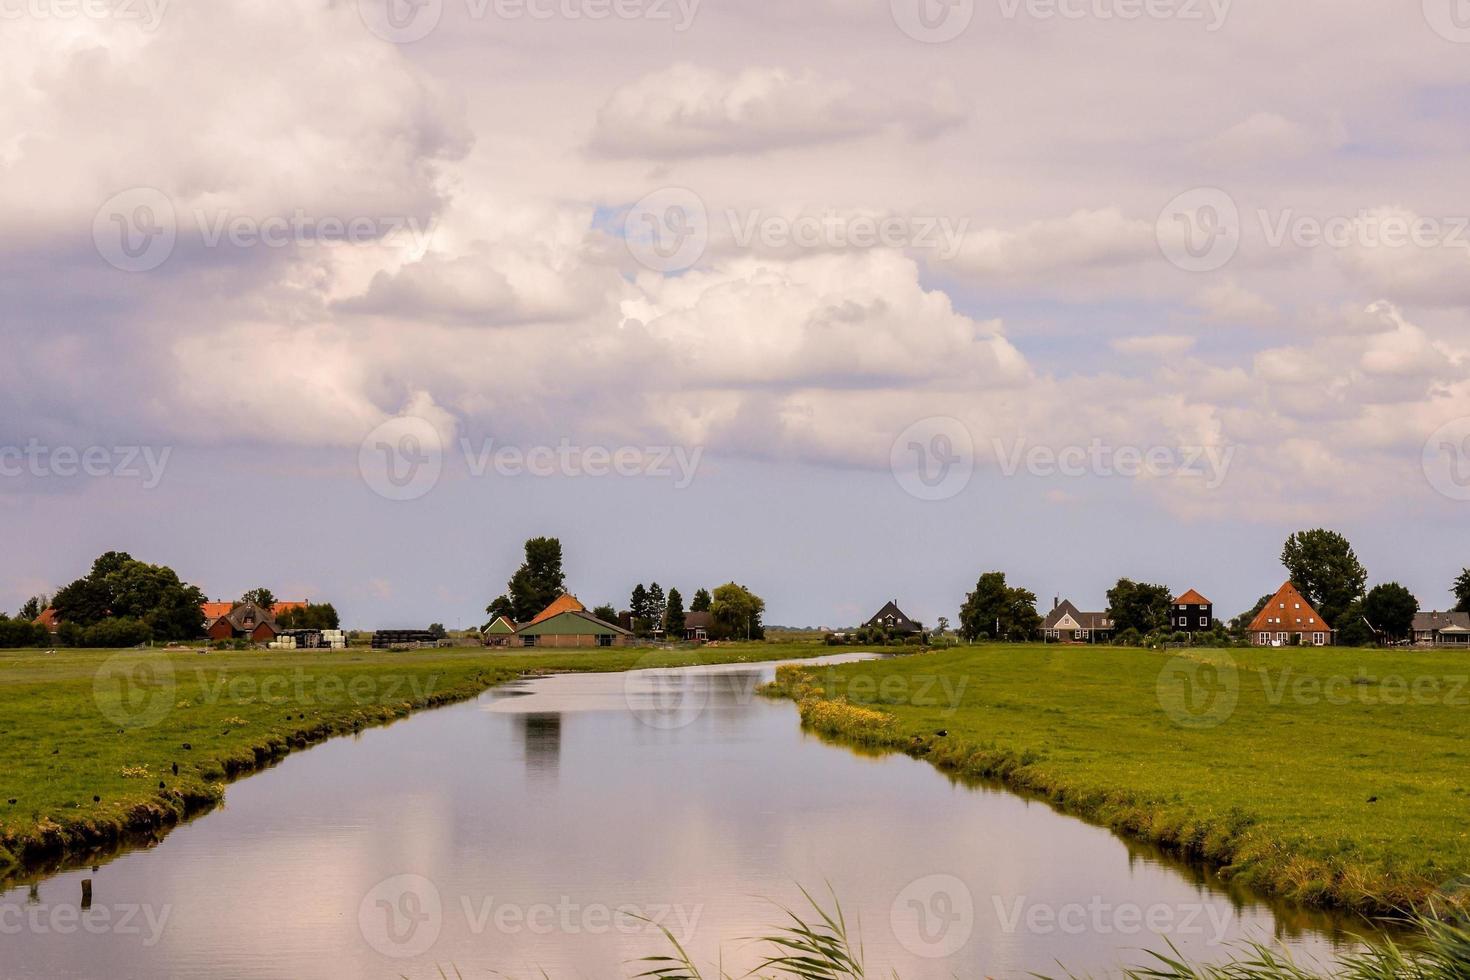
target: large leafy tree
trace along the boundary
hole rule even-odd
[[[510,620],[515,622],[514,605],[509,596],[503,594],[492,601],[486,610],[490,618],[489,622],[493,623],[498,618],[503,616]]]
[[[689,612],[706,612],[710,611],[712,599],[708,590],[701,588],[696,591],[689,608]]]
[[[273,591],[265,587],[259,587],[246,592],[241,598],[241,603],[251,603],[268,612],[272,609],[276,602]]]
[[[1032,638],[1040,626],[1042,619],[1036,608],[1037,596],[1028,590],[1007,586],[1005,572],[982,573],[973,592],[968,593],[960,611],[958,632],[963,639],[972,640],[987,637],[1024,640]]]
[[[672,637],[682,637],[686,627],[686,615],[681,594],[677,588],[671,587],[668,592],[664,623],[666,632]]]
[[[1123,577],[1107,594],[1109,617],[1119,633],[1134,630],[1144,635],[1166,627],[1170,624],[1173,602],[1173,592],[1168,586],[1136,582]]]
[[[1457,601],[1455,611],[1462,612],[1470,612],[1470,568],[1465,568],[1457,578],[1452,589]]]
[[[716,588],[712,593],[710,608],[713,636],[717,639],[764,639],[762,619],[765,607],[764,600],[742,585],[732,582]]]
[[[287,610],[277,617],[277,623],[282,629],[333,630],[340,628],[340,618],[332,603],[310,603],[302,607],[298,607]]]
[[[1274,597],[1274,594],[1267,594],[1259,599],[1252,609],[1234,618],[1230,623],[1230,628],[1235,631],[1240,632],[1246,631]]]
[[[165,640],[192,639],[201,633],[200,606],[205,598],[199,589],[182,581],[172,569],[135,560],[124,552],[108,552],[96,561],[89,575],[70,584],[58,592],[53,604],[62,620],[78,627],[90,627],[111,619],[130,619],[146,624],[154,638]]]
[[[1339,621],[1331,624],[1336,631],[1336,644],[1345,647],[1362,647],[1373,646],[1377,643],[1374,627],[1370,627],[1364,600],[1360,599],[1350,604],[1342,615]]]
[[[593,616],[605,622],[616,624],[618,620],[618,616],[616,608],[610,604],[604,604],[598,606],[593,609]]]
[[[34,596],[27,600],[19,611],[17,618],[28,623],[36,620],[48,606],[50,601],[46,596]]]
[[[512,611],[512,618],[517,622],[528,622],[565,591],[562,546],[558,538],[538,537],[525,542],[525,560],[509,581],[507,589]]]
[[[1328,624],[1335,627],[1353,602],[1363,597],[1368,574],[1347,539],[1339,533],[1323,529],[1292,533],[1283,550],[1282,561],[1290,573],[1292,583],[1317,610]]]
[[[1387,583],[1373,587],[1362,602],[1362,610],[1369,622],[1389,639],[1396,640],[1407,638],[1412,633],[1413,621],[1420,608],[1417,598],[1405,587],[1398,583]]]

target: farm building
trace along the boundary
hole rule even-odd
[[[573,595],[569,593],[564,593],[554,600],[525,625],[535,625],[566,612],[587,612],[585,606]]]
[[[504,615],[498,617],[487,626],[482,632],[483,642],[488,646],[508,646],[516,632],[516,624]]]
[[[280,631],[273,615],[261,609],[252,603],[233,604],[229,611],[207,624],[206,633],[213,640],[245,639],[261,643],[273,641]],[[207,604],[214,607],[221,604]]]
[[[684,640],[691,642],[704,642],[709,639],[712,631],[713,623],[712,613],[706,611],[700,612],[688,612],[685,616],[685,623]]]
[[[1334,631],[1289,580],[1267,603],[1249,627],[1252,644],[1259,646],[1277,646],[1300,645],[1323,646],[1334,643]]]
[[[1192,589],[1173,599],[1173,609],[1171,617],[1173,627],[1177,630],[1193,633],[1209,629],[1213,622],[1213,603],[1197,591]]]
[[[887,603],[872,617],[863,626],[867,627],[880,628],[895,634],[921,634],[923,630],[921,624],[907,616],[896,604],[896,599]]]
[[[1413,626],[1413,640],[1416,645],[1459,647],[1470,647],[1470,612],[1421,612],[1415,615]]]
[[[619,647],[629,645],[632,634],[621,627],[601,620],[582,610],[565,610],[523,626],[515,633],[515,639],[522,647]]]

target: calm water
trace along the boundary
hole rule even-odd
[[[1276,936],[1308,955],[1331,957],[1334,924],[1324,918],[1275,912],[1153,852],[1006,791],[958,784],[926,764],[902,756],[864,757],[802,733],[793,705],[752,696],[772,667],[745,667],[543,678],[290,756],[277,767],[229,787],[227,806],[178,829],[153,849],[126,854],[96,871],[66,873],[0,896],[0,975],[7,977],[438,977],[437,964],[471,977],[617,978],[638,972],[628,961],[667,949],[649,925],[619,910],[659,919],[703,962],[725,951],[727,966],[750,967],[753,950],[741,940],[780,918],[771,900],[800,904],[797,884],[834,889],[860,931],[870,967],[896,967],[905,978],[1019,976],[1028,971],[1107,973],[1170,940],[1193,957],[1221,958],[1224,942]],[[91,912],[78,913],[83,877],[95,881]]]

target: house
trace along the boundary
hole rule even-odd
[[[713,627],[712,613],[706,611],[700,612],[688,612],[685,616],[685,623],[684,640],[690,642],[704,642],[708,640]]]
[[[239,603],[231,601],[204,602],[201,606],[201,613],[206,632],[220,619],[228,616]],[[269,613],[273,619],[277,619],[288,611],[307,608],[308,603],[304,601],[287,601],[274,603]]]
[[[272,614],[261,609],[253,603],[237,603],[228,612],[207,625],[206,632],[211,640],[245,639],[260,643],[272,641],[281,632]]]
[[[1081,612],[1070,600],[1054,599],[1054,609],[1044,618],[1041,627],[1043,641],[1087,643],[1105,642],[1113,637],[1115,630],[1114,623],[1106,612]]]
[[[1171,623],[1175,630],[1193,633],[1207,630],[1213,625],[1213,603],[1193,588],[1173,600],[1173,610],[1171,616]]]
[[[883,606],[879,611],[863,625],[868,628],[878,628],[883,629],[893,634],[923,634],[923,629],[921,624],[907,616],[896,604],[896,600],[892,600]]]
[[[1470,647],[1470,612],[1421,612],[1415,615],[1412,630],[1415,645],[1446,647]]]
[[[1324,646],[1335,642],[1335,632],[1289,580],[1267,603],[1248,628],[1252,643],[1258,646],[1276,646],[1299,645]]]
[[[50,633],[54,634],[59,631],[61,623],[59,616],[55,608],[47,606],[33,622],[36,625],[41,625],[46,627]]]
[[[487,646],[501,647],[509,645],[516,631],[516,624],[508,617],[503,615],[498,617],[487,626],[482,632],[483,643]]]
[[[622,647],[630,644],[633,635],[622,627],[604,621],[583,610],[568,609],[545,618],[540,617],[516,631],[514,644],[524,647]]]

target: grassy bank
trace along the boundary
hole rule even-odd
[[[333,736],[394,721],[417,710],[471,698],[491,686],[533,673],[556,671],[618,671],[633,668],[810,657],[832,652],[819,644],[770,643],[653,652],[637,649],[555,653],[497,652],[473,647],[400,653],[360,649],[314,652],[247,652],[39,650],[0,651],[0,735],[6,750],[0,773],[0,881],[8,881],[109,851],[128,841],[151,839],[185,818],[220,803],[227,780],[263,767],[289,752]]]
[[[1448,652],[1333,650],[1195,651],[1187,655],[1104,648],[977,646],[880,662],[783,670],[773,692],[796,698],[808,728],[854,745],[907,752],[959,775],[995,779],[1045,797],[1069,812],[1208,862],[1251,886],[1310,906],[1335,906],[1373,913],[1424,907],[1442,888],[1470,869],[1470,656]]]

